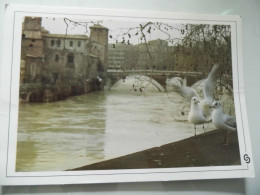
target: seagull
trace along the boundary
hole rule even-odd
[[[207,119],[207,121],[210,121],[213,110],[214,109],[210,108],[213,102],[214,98],[213,96],[215,91],[216,87],[217,80],[219,64],[214,64],[206,79],[203,82],[203,91],[204,97],[202,98],[200,97],[195,89],[191,87],[184,85],[183,80],[179,77],[174,77],[170,79],[167,78],[166,83],[167,87],[170,88],[172,87],[176,92],[184,98],[185,102],[191,102],[192,97],[194,97],[194,96],[198,98],[200,102],[200,108],[203,112]],[[185,107],[186,103],[184,106]]]
[[[228,115],[223,112],[223,109],[221,103],[218,101],[214,101],[212,105],[214,108],[212,115],[212,121],[215,126],[219,129],[222,129],[227,131],[227,135],[226,144],[224,145],[228,145],[229,143],[228,144],[229,133],[237,130],[236,121],[236,119],[232,116]]]
[[[204,98],[211,102],[212,104],[213,102],[214,97],[213,97],[216,87],[217,79],[217,75],[218,77],[217,71],[219,67],[219,64],[214,64],[214,65],[207,77],[204,81],[204,85],[203,90]]]
[[[183,80],[179,77],[174,77],[170,79],[167,78],[166,83],[168,87],[173,87],[176,92],[182,96],[185,100],[185,101],[190,102],[192,98],[193,97],[195,96],[199,98],[199,96],[196,90],[191,87],[187,86],[183,84]]]
[[[211,106],[212,104],[212,102],[206,99],[202,100],[200,100],[200,108],[202,111],[208,122],[209,121],[212,119],[212,114],[213,110]]]
[[[102,78],[101,77],[97,75],[96,78],[100,83],[102,82]]]
[[[214,64],[214,65],[207,77],[204,81],[203,89],[204,99],[200,101],[200,107],[202,110],[208,121],[211,120],[212,116],[212,114],[213,110],[212,110],[211,106],[214,100],[214,93],[216,89],[217,77],[218,76],[217,71],[219,67],[219,64]]]
[[[207,119],[200,107],[200,102],[198,97],[195,96],[191,98],[191,106],[190,111],[188,115],[188,121],[194,125],[195,135],[196,137],[196,125],[203,124],[207,122]],[[203,126],[204,128],[204,125]]]
[[[217,65],[216,63],[211,70],[207,77],[204,81],[203,89],[204,99],[202,99],[206,101],[201,101],[202,104],[206,104],[210,107],[212,103],[214,98],[213,97],[214,92],[216,87],[217,79],[217,71],[219,67],[218,63]],[[192,97],[196,96],[197,97],[201,100],[201,99],[197,92],[194,88],[187,86],[183,83],[183,80],[179,77],[172,77],[174,78],[168,79],[167,77],[166,82],[168,88],[173,87],[174,90],[178,93],[188,102],[190,102],[191,101]]]

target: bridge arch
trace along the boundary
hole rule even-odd
[[[165,91],[164,87],[158,82],[152,78],[148,76],[142,75],[128,75],[130,76],[125,76],[120,78],[112,85],[111,90],[120,91],[137,91],[141,92],[146,91],[158,91],[160,92]]]
[[[176,71],[172,71],[152,70],[118,70],[110,69],[108,70],[107,71],[107,75],[111,84],[113,85],[114,84],[119,80],[128,76],[133,75],[144,75],[154,79],[155,80],[159,83],[165,88],[166,88],[166,79],[168,78],[177,77],[181,77],[181,78],[186,80],[187,86],[190,86],[199,80],[201,80],[204,76],[205,75],[201,72],[194,72]]]

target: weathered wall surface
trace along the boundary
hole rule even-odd
[[[105,82],[98,81],[97,76],[100,75],[105,76],[104,72],[106,71],[108,36],[108,29],[99,25],[91,29],[92,42],[86,35],[71,35],[49,34],[50,33],[41,27],[41,18],[34,18],[26,17],[23,25],[22,40],[21,64],[20,77],[20,100],[23,102],[47,102],[61,100],[73,95],[77,95],[103,89],[102,85]]]

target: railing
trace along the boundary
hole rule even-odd
[[[124,75],[137,74],[148,75],[152,75],[157,76],[155,75],[162,76],[168,76],[172,75],[177,76],[202,76],[202,72],[198,72],[180,71],[172,71],[154,70],[117,70],[109,69],[107,70],[108,74],[116,76],[119,75]]]

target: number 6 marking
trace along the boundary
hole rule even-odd
[[[244,157],[244,159],[246,163],[250,163],[251,161],[249,156],[247,155],[249,154],[245,154]]]

